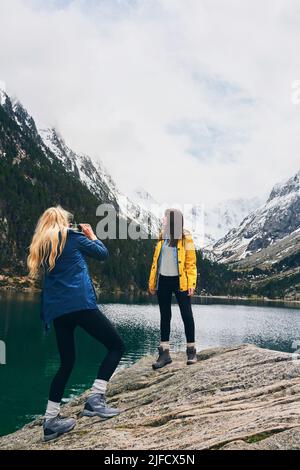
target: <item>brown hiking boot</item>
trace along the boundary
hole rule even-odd
[[[187,347],[186,351],[187,355],[187,365],[195,364],[197,361],[196,348],[194,347]]]
[[[158,348],[159,354],[159,355],[156,361],[152,365],[152,367],[154,370],[159,369],[167,365],[168,364],[172,363],[172,360],[169,351],[169,349],[164,349],[161,347]]]

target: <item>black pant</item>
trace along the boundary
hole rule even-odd
[[[53,323],[55,329],[57,342],[61,363],[60,367],[52,381],[50,389],[49,400],[56,402],[60,402],[63,396],[64,390],[73,368],[75,360],[75,349],[74,332],[76,327],[80,326],[88,333],[99,341],[104,344],[108,351],[104,359],[99,368],[97,378],[108,381],[117,367],[124,352],[124,343],[115,328],[109,320],[98,308],[94,310],[83,310],[65,314],[55,319]]]
[[[159,280],[157,294],[160,311],[161,321],[160,320],[161,336],[161,342],[169,341],[170,334],[171,318],[172,314],[171,309],[172,293],[174,292],[179,306],[185,330],[186,339],[188,343],[193,343],[195,340],[195,330],[193,314],[191,306],[191,298],[188,294],[188,291],[179,291],[179,276],[167,276],[159,275]]]

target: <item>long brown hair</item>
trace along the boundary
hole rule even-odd
[[[178,209],[170,208],[165,210],[165,216],[167,219],[167,223],[165,227],[161,230],[160,234],[159,239],[167,238],[169,242],[169,246],[176,247],[179,240],[185,238],[184,231],[183,226],[184,228],[184,220],[182,212]]]

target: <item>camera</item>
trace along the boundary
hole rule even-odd
[[[69,226],[70,229],[74,231],[81,232],[82,232],[82,228],[80,224],[78,224],[75,222],[76,223],[71,223]]]

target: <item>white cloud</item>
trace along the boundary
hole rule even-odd
[[[8,92],[17,95],[40,122],[57,126],[71,146],[103,160],[123,190],[130,192],[133,187],[144,186],[159,200],[197,203],[265,193],[276,181],[291,175],[299,169],[299,129],[300,107],[291,103],[291,83],[300,77],[300,59],[298,51],[300,6],[298,0],[249,0],[242,2],[235,0],[125,0],[75,0],[71,1],[1,0],[0,13],[0,78],[6,81]]]

